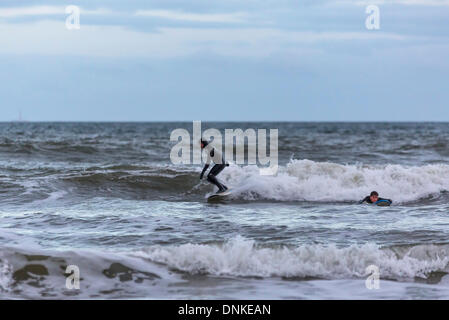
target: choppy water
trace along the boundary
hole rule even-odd
[[[279,129],[279,170],[276,176],[260,176],[257,167],[231,165],[218,177],[235,190],[232,201],[209,203],[205,199],[214,189],[199,178],[200,165],[175,165],[170,162],[170,132],[177,127],[192,130],[192,123],[1,123],[0,128],[0,298],[177,298],[336,299],[449,299],[449,123],[408,124],[354,123],[203,123],[203,130],[210,128],[275,128]],[[394,206],[383,208],[355,204],[372,190],[394,200]],[[67,290],[65,270],[68,265],[78,265],[81,274],[80,290]],[[380,272],[380,290],[368,290],[365,285],[369,265],[378,265]]]

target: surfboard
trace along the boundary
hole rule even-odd
[[[373,204],[376,204],[374,205],[381,206],[390,206],[391,204],[392,203],[388,200],[379,200]]]
[[[207,201],[218,200],[224,199],[231,194],[231,189],[229,189],[224,192],[220,193],[216,193],[212,195],[207,198]]]

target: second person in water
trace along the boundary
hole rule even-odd
[[[380,198],[378,192],[374,191],[372,191],[370,195],[364,198],[364,199],[359,202],[360,204],[365,203],[373,204],[379,201],[389,201],[391,205],[393,200],[389,199]]]

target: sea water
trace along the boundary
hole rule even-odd
[[[208,203],[205,199],[216,189],[204,180],[200,181],[201,165],[175,165],[170,160],[170,133],[177,128],[191,129],[192,123],[0,123],[0,297],[16,299],[40,298],[165,299],[449,299],[449,123],[203,123],[204,128],[216,128],[223,131],[228,128],[275,128],[279,130],[279,170],[273,177],[260,175],[258,166],[230,164],[217,178],[233,189],[232,197],[224,202]],[[393,201],[392,207],[376,207],[357,203],[374,190]],[[79,289],[69,285],[68,266],[75,266],[79,272]],[[377,286],[369,286],[370,265],[378,269]]]

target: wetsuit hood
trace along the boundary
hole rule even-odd
[[[208,141],[201,139],[200,141],[200,145],[201,143],[204,147],[202,148],[204,148],[210,143]]]

